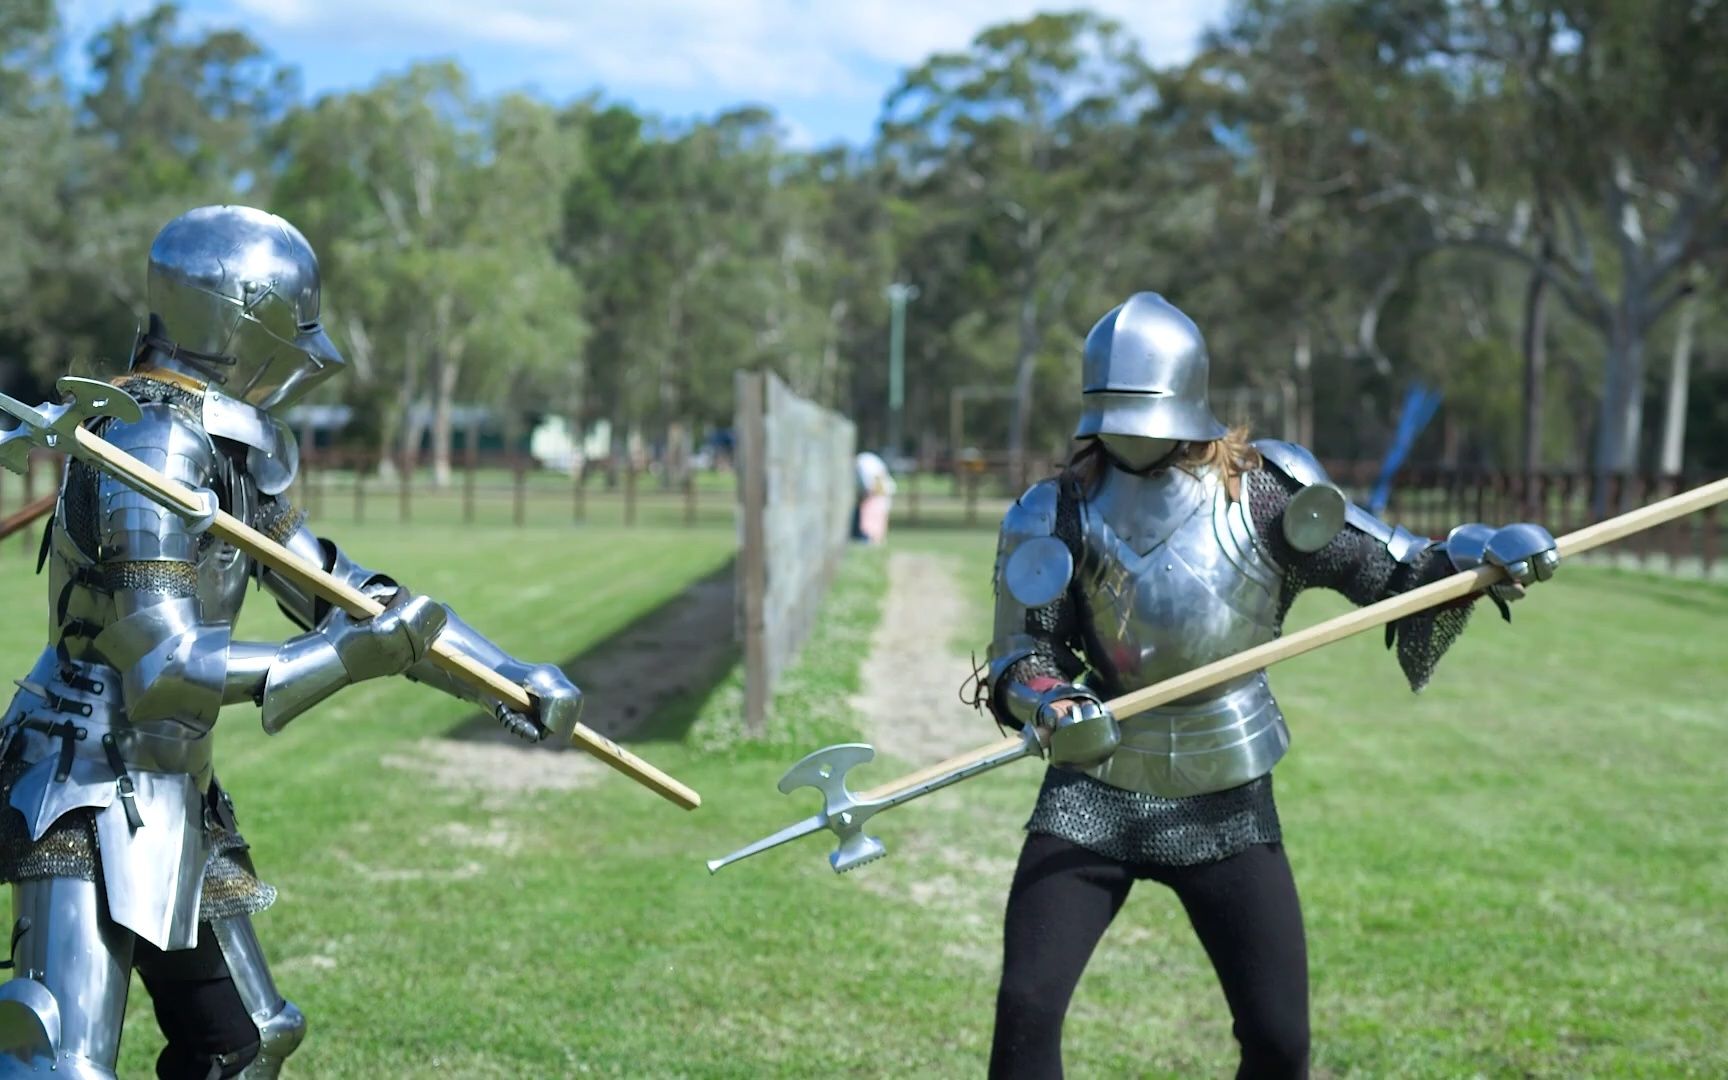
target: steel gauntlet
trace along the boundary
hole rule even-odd
[[[583,705],[582,693],[559,667],[549,664],[527,666],[513,660],[498,669],[500,673],[522,685],[534,701],[533,713],[524,713],[503,702],[494,703],[493,710],[502,725],[513,734],[528,741],[539,741],[552,736],[562,742],[570,739],[581,717]]]
[[[1035,723],[1041,728],[1049,728],[1048,759],[1053,765],[1077,768],[1089,768],[1109,758],[1120,744],[1120,732],[1116,718],[1096,695],[1081,687],[1063,684],[1044,693],[1037,709]],[[1059,713],[1053,706],[1060,700],[1072,701],[1071,707]]]
[[[1489,594],[1509,619],[1505,604],[1523,597],[1525,586],[1552,578],[1561,559],[1554,537],[1545,527],[1531,523],[1517,523],[1496,529],[1480,523],[1471,523],[1454,528],[1443,544],[1454,569],[1471,570],[1486,562],[1505,570],[1508,580],[1489,587]]]

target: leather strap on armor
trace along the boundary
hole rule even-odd
[[[142,827],[144,823],[136,804],[136,791],[134,783],[127,770],[125,762],[121,755],[114,735],[110,732],[102,734],[101,742],[107,761],[116,774],[116,785],[130,829],[134,831]]]

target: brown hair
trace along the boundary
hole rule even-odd
[[[1261,466],[1261,455],[1251,444],[1246,426],[1230,428],[1219,440],[1180,442],[1163,467],[1180,468],[1194,475],[1211,468],[1219,473],[1231,498],[1240,500],[1240,475]],[[1072,456],[1060,474],[1063,480],[1076,486],[1083,495],[1090,492],[1102,481],[1103,471],[1112,461],[1101,440],[1088,437]]]

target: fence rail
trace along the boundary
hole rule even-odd
[[[393,471],[383,474],[377,456],[321,452],[306,457],[290,497],[318,522],[532,527],[582,525],[664,527],[736,528],[738,499],[732,468],[691,470],[671,483],[657,467],[591,462],[580,476],[541,468],[530,456],[491,453],[456,460],[448,484],[435,484],[429,460],[393,461]],[[1714,476],[1635,474],[1608,478],[1600,488],[1589,474],[1563,471],[1522,472],[1417,468],[1400,473],[1383,517],[1420,535],[1441,536],[1458,522],[1537,520],[1559,534],[1710,481]],[[1022,486],[1000,463],[933,462],[900,476],[893,506],[894,527],[994,528]],[[1713,576],[1723,570],[1719,511],[1711,509],[1633,536],[1589,557],[1647,569]],[[39,504],[57,489],[62,459],[56,453],[39,452],[22,476],[0,472],[0,520],[22,535],[6,546],[34,549],[41,531],[18,523],[28,504]],[[1363,501],[1377,474],[1377,463],[1329,461],[1327,471],[1353,498]]]

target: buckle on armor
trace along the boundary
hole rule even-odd
[[[110,731],[102,736],[102,745],[109,764],[116,775],[117,791],[123,801],[122,805],[131,830],[135,831],[142,827],[144,823],[136,805],[136,791],[134,782],[126,769],[126,765],[120,754],[115,736]]]
[[[67,666],[60,671],[61,681],[71,688],[80,692],[101,696],[105,690],[105,684],[101,681],[79,674],[75,668]],[[85,717],[90,715],[90,706],[85,705]]]
[[[33,718],[22,721],[20,726],[62,739],[54,776],[55,782],[63,782],[69,777],[74,756],[75,742],[84,740],[87,736],[87,729],[75,725],[70,721],[51,723]],[[46,697],[47,693],[34,684],[25,684],[20,680],[20,685],[30,692]]]

